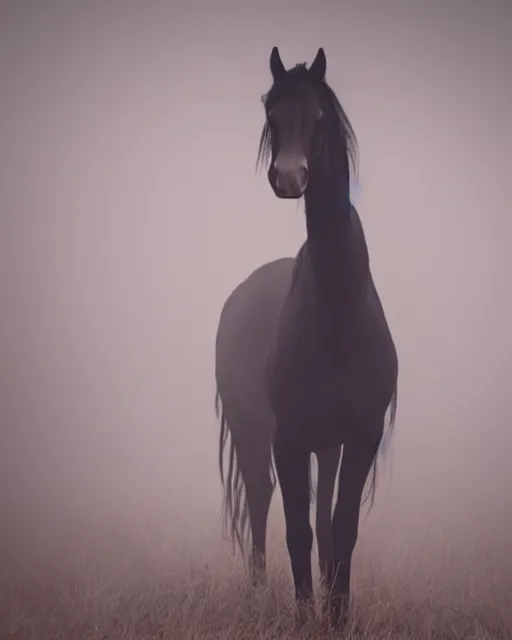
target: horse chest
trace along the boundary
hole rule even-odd
[[[317,320],[313,316],[307,320],[298,318],[288,326],[282,320],[275,334],[268,357],[266,373],[267,393],[279,428],[286,428],[288,424],[296,435],[298,427],[305,447],[309,441],[317,443],[325,441],[325,446],[335,446],[343,435],[342,424],[352,422],[358,417],[362,403],[362,390],[357,382],[358,378],[357,371],[351,358],[336,359],[325,336],[319,331]]]

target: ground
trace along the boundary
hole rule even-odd
[[[211,563],[185,556],[177,549],[174,556],[161,554],[155,549],[150,563],[137,546],[128,547],[118,544],[103,553],[59,564],[56,560],[41,562],[37,571],[33,562],[29,571],[10,570],[1,577],[2,589],[0,604],[0,638],[12,640],[196,640],[216,639],[221,640],[307,638],[327,639],[334,637],[323,620],[314,620],[299,632],[294,629],[292,590],[287,557],[283,549],[269,558],[269,585],[255,590],[248,587],[242,565],[225,553],[212,553]],[[476,589],[470,578],[454,581],[439,579],[423,581],[417,578],[420,564],[406,562],[391,575],[375,559],[375,555],[361,549],[355,559],[354,575],[353,613],[347,638],[374,639],[504,640],[512,637],[512,594],[507,591],[504,582],[479,582]]]

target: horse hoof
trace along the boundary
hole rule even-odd
[[[295,626],[297,630],[299,630],[315,618],[315,614],[313,605],[306,605],[302,604],[297,606],[295,617]]]
[[[261,586],[266,586],[267,582],[267,578],[266,573],[265,566],[258,562],[253,562],[250,568],[249,573],[251,585],[253,588],[257,588]]]
[[[251,577],[251,586],[256,589],[261,587],[265,587],[267,584],[266,576],[263,574],[253,574]]]
[[[330,626],[333,630],[342,631],[346,628],[349,616],[349,596],[344,595],[333,602],[327,603],[324,606],[324,614],[328,617]]]
[[[337,632],[342,632],[346,629],[348,622],[348,613],[342,613],[339,615],[331,615],[330,621],[330,625],[333,630]]]

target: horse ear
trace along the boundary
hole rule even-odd
[[[286,70],[281,59],[277,46],[274,46],[271,53],[270,58],[270,68],[274,81],[276,81],[282,77],[286,72]]]
[[[326,58],[324,50],[322,47],[320,47],[314,60],[309,69],[309,73],[316,78],[320,80],[324,80],[326,72]]]

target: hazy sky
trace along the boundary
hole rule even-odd
[[[410,539],[415,531],[503,533],[512,529],[507,493],[512,481],[511,250],[512,85],[510,76],[512,5],[501,0],[355,1],[164,2],[29,2],[2,0],[0,7],[0,235],[2,440],[3,508],[10,510],[12,526],[26,518],[61,521],[50,514],[131,518],[132,522],[167,523],[176,538],[198,526],[219,536],[220,486],[216,468],[218,428],[214,419],[214,340],[220,308],[235,285],[266,260],[296,252],[305,235],[302,207],[276,199],[264,175],[253,171],[264,111],[260,99],[270,86],[268,59],[272,45],[278,45],[285,65],[312,60],[319,46],[326,48],[328,80],[351,119],[360,142],[360,192],[357,203],[367,235],[373,271],[396,341],[400,358],[399,407],[390,479],[382,486],[381,512],[391,534]]]

